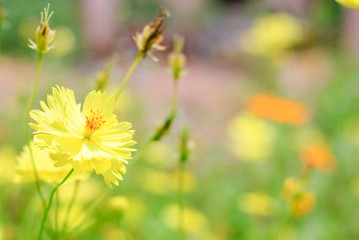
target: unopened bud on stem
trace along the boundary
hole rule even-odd
[[[180,36],[176,35],[175,34],[173,41],[174,42],[173,51],[168,57],[169,64],[171,68],[171,71],[173,76],[176,80],[183,75],[186,62],[186,58],[184,54],[182,53],[184,44],[184,38]]]
[[[49,10],[50,4],[48,4],[47,8],[44,8],[44,10],[41,14],[41,18],[40,25],[37,27],[36,32],[36,43],[29,39],[29,47],[33,49],[39,53],[41,55],[47,52],[53,48],[54,47],[49,44],[51,44],[55,37],[55,31],[51,29],[49,25],[49,21],[51,17],[53,14],[53,12],[50,13]]]

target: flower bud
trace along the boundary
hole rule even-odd
[[[189,130],[186,128],[184,128],[182,132],[182,133],[180,141],[179,150],[180,154],[180,158],[179,159],[181,163],[185,163],[188,159],[189,155]]]
[[[41,14],[41,18],[40,25],[37,27],[36,32],[36,43],[29,39],[29,47],[33,49],[39,53],[39,54],[43,54],[47,52],[54,47],[50,45],[53,40],[54,40],[55,36],[55,31],[51,29],[49,25],[49,21],[53,13],[53,12],[49,13],[49,10],[50,4],[48,4],[48,7],[44,9],[44,10]]]
[[[136,44],[138,49],[142,54],[143,57],[147,57],[146,56],[148,52],[150,56],[154,61],[158,61],[158,59],[152,55],[152,52],[157,51],[162,51],[166,49],[165,45],[164,47],[159,44],[163,41],[163,24],[165,20],[169,15],[169,12],[161,8],[160,7],[159,12],[159,13],[156,19],[155,19],[154,23],[147,25],[143,28],[142,33],[137,32],[135,36],[133,38]]]
[[[155,133],[152,139],[153,141],[157,141],[161,140],[162,137],[166,135],[169,131],[172,125],[172,123],[175,118],[177,114],[176,112],[172,112],[162,124],[157,128]]]
[[[173,51],[168,57],[169,64],[171,68],[172,74],[175,79],[177,79],[183,74],[183,70],[185,66],[186,62],[186,58],[184,54],[182,52],[184,44],[184,38],[180,36],[175,35],[174,38],[174,49]]]

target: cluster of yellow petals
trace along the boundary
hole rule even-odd
[[[118,122],[116,116],[113,112],[115,101],[114,96],[107,97],[105,92],[93,91],[88,94],[81,110],[81,105],[77,104],[72,90],[62,87],[57,87],[52,89],[52,94],[47,96],[47,103],[40,101],[42,110],[34,110],[30,112],[30,116],[36,121],[31,126],[35,131],[34,142],[42,149],[46,149],[49,153],[50,158],[54,161],[56,166],[63,166],[69,164],[77,172],[90,172],[95,171],[96,174],[103,174],[106,185],[111,186],[112,183],[118,186],[118,180],[122,180],[121,173],[125,175],[126,169],[125,165],[131,158],[131,152],[135,150],[130,147],[136,143],[132,139],[134,131],[130,129],[132,125],[127,122]]]
[[[263,93],[252,96],[248,104],[248,110],[257,116],[271,120],[277,122],[290,124],[295,125],[303,125],[309,122],[310,118],[310,113],[308,109],[304,105],[291,101],[287,99],[274,96],[268,94]]]

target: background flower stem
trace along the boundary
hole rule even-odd
[[[43,56],[43,54],[39,54],[38,63],[37,75],[35,84],[34,89],[32,94],[27,112],[26,121],[26,127],[25,125],[27,142],[28,143],[31,161],[34,173],[36,188],[38,193],[41,199],[43,207],[45,210],[46,203],[45,198],[41,190],[41,183],[40,183],[37,171],[36,166],[33,155],[33,153],[31,145],[31,141],[30,126],[29,127],[30,119],[30,112],[33,106],[34,101],[37,91],[39,83],[40,76],[42,64]]]
[[[132,63],[124,78],[122,82],[119,90],[117,94],[116,95],[116,100],[118,100],[118,99],[124,90],[127,85],[128,82],[133,73],[141,59],[142,59],[143,55],[144,54],[140,51],[139,51],[137,56],[133,62]]]
[[[177,198],[179,210],[179,220],[178,224],[179,228],[179,239],[183,240],[185,239],[184,222],[185,224],[184,207],[182,192],[183,192],[184,177],[185,163],[180,161],[179,163],[178,176],[178,181]]]

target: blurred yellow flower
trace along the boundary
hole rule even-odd
[[[165,195],[169,194],[172,188],[173,181],[171,180],[173,179],[171,174],[164,171],[157,170],[151,169],[147,169],[142,175],[140,185],[141,186],[146,190],[152,194]]]
[[[289,199],[299,193],[303,191],[303,184],[296,179],[292,177],[290,177],[285,180],[284,185],[282,192],[282,196],[287,199]]]
[[[146,207],[147,205],[139,198],[132,197],[128,197],[128,203],[129,201],[128,210],[125,216],[126,220],[126,222],[132,222],[133,224],[137,224],[140,222],[145,220],[146,219],[145,217],[147,209]]]
[[[207,223],[207,220],[203,214],[196,210],[185,206],[184,211],[184,231],[188,232],[189,233],[194,233],[199,231],[206,227]],[[180,212],[177,204],[173,204],[164,208],[163,212],[162,213],[162,218],[165,224],[171,228],[177,230],[179,227],[179,216]]]
[[[1,166],[0,175],[0,184],[3,183],[13,182],[15,175],[15,159],[16,155],[15,150],[13,147],[9,146],[1,146],[0,151],[0,162]]]
[[[176,155],[174,155],[169,146],[164,143],[160,141],[156,141],[158,142],[153,142],[148,148],[144,157],[144,161],[145,160],[155,166],[160,166],[169,167],[171,166],[169,165],[174,163],[174,161],[169,161]]]
[[[359,0],[335,0],[335,1],[343,6],[350,8],[357,9],[359,9]]]
[[[315,201],[315,196],[313,193],[309,192],[303,192],[299,194],[298,194],[291,200],[290,205],[291,213],[295,216],[303,216],[309,213],[313,209]]]
[[[305,190],[305,187],[303,182],[291,177],[290,177],[285,180],[284,186],[282,191],[282,195],[287,201],[291,214],[298,217],[303,216],[307,214],[311,211],[314,206],[315,200],[315,196],[314,194],[310,192]]]
[[[315,145],[307,145],[302,148],[301,153],[302,161],[309,167],[315,168],[319,170],[327,172],[333,169],[335,163],[335,159],[333,154],[330,150],[329,148],[323,146]]]
[[[31,144],[33,156],[36,167],[39,180],[44,181],[50,183],[57,183],[62,181],[69,172],[71,170],[71,166],[55,167],[54,162],[49,156],[49,152],[44,150],[40,150],[33,142]],[[21,154],[16,158],[17,162],[16,171],[16,175],[15,182],[31,182],[35,181],[35,178],[28,145],[25,145]],[[69,178],[73,179],[74,175]]]
[[[106,225],[102,228],[101,233],[101,235],[103,240],[115,240],[113,239],[120,240],[124,240],[129,239],[131,238],[126,238],[126,236],[125,232],[117,228],[119,227],[116,226]]]
[[[129,200],[124,196],[114,196],[116,197],[112,197],[109,201],[109,205],[111,210],[121,213],[124,213],[129,207]]]
[[[255,192],[251,193],[247,193],[243,194],[238,197],[238,208],[242,211],[248,213],[248,214],[260,217],[268,217],[272,215],[273,215],[275,209],[274,204],[274,199],[273,199],[266,194],[261,192]]]
[[[259,17],[254,23],[253,27],[249,31],[245,32],[241,42],[241,46],[244,51],[250,54],[255,55],[260,55],[270,57],[276,57],[286,52],[290,48],[294,46],[303,39],[303,29],[300,23],[297,19],[290,15],[285,13],[276,13],[268,15]]]
[[[63,87],[57,87],[52,89],[52,95],[48,95],[47,99],[47,103],[40,101],[42,110],[31,110],[30,115],[36,122],[30,125],[35,131],[35,144],[38,144],[41,148],[50,151],[50,156],[58,167],[70,164],[76,172],[90,172],[95,171],[96,174],[102,174],[107,185],[112,188],[112,184],[119,185],[118,180],[122,180],[121,173],[126,174],[126,165],[131,158],[131,152],[135,150],[131,148],[136,142],[132,140],[133,130],[129,130],[132,125],[127,122],[118,122],[116,115],[112,113],[115,101],[114,96],[107,97],[105,92],[93,91],[88,94],[85,100],[81,111],[80,105],[76,103],[73,91]]]
[[[296,103],[284,98],[280,98],[269,94],[261,93],[262,94],[257,94],[251,97],[248,104],[248,110],[255,115],[264,118],[277,122],[290,124],[295,125],[303,125],[309,122],[310,118],[310,114],[308,109],[302,104]]]
[[[183,174],[183,182],[182,191],[186,193],[190,192],[194,190],[196,185],[196,179],[194,175],[189,171],[184,171]],[[178,191],[178,187],[179,173],[180,170],[178,170],[173,173],[173,189],[176,191]]]
[[[265,121],[249,113],[240,113],[228,124],[227,130],[230,140],[230,146],[232,150],[240,159],[244,161],[253,162],[266,159],[271,154],[272,150],[272,145],[275,139],[276,135],[275,129],[271,125]]]

